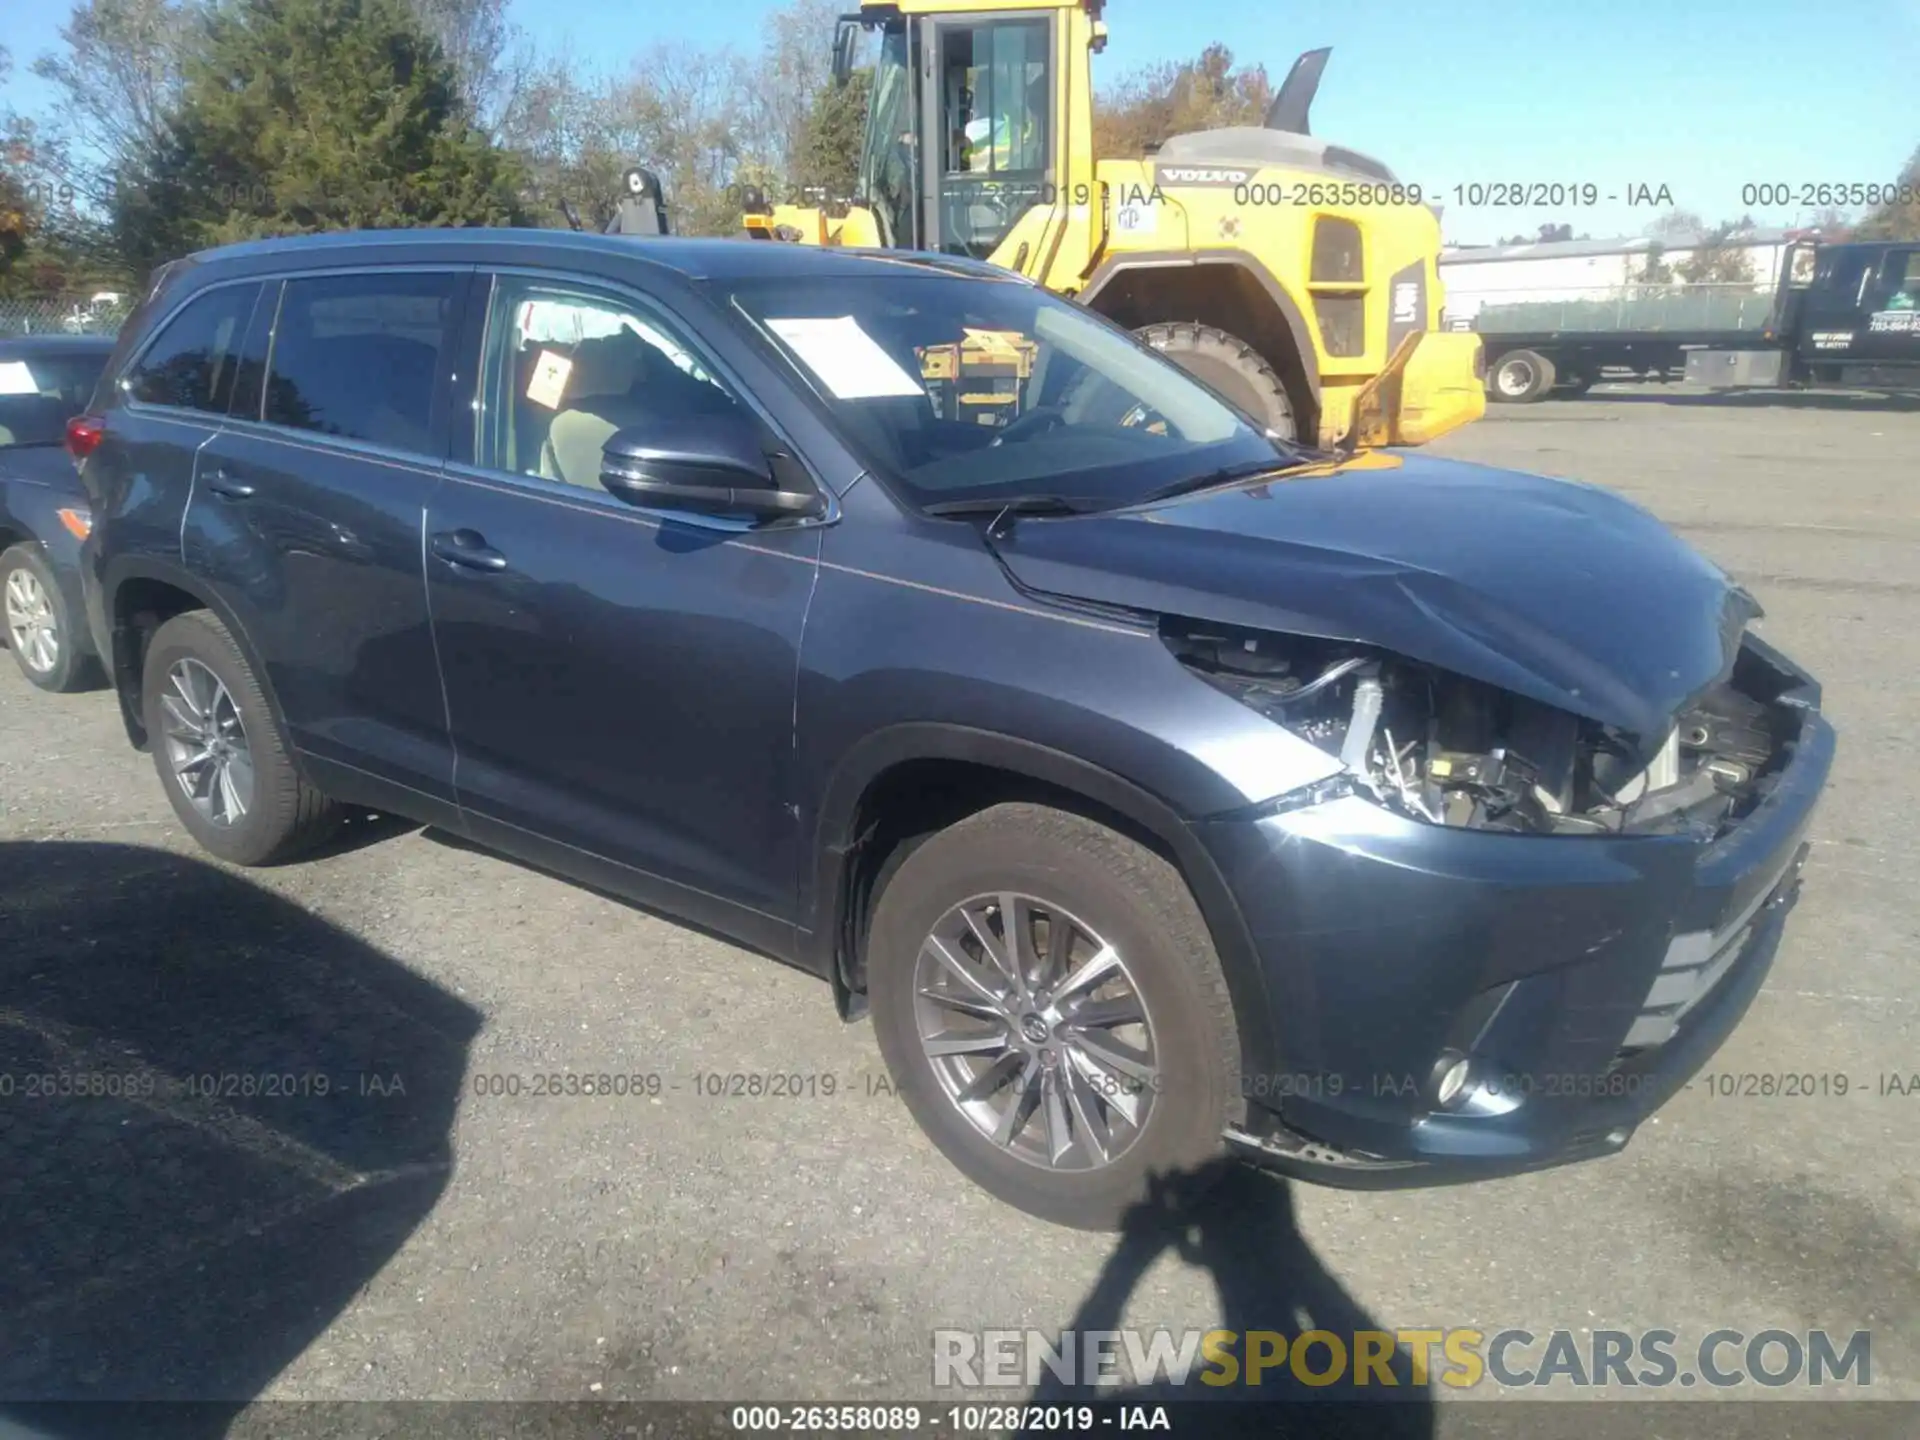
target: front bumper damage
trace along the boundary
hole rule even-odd
[[[1228,1138],[1242,1156],[1280,1172],[1352,1189],[1428,1185],[1534,1170],[1620,1151],[1640,1123],[1687,1083],[1734,1029],[1764,981],[1798,890],[1809,824],[1836,747],[1813,680],[1769,647],[1750,637],[1748,649],[1780,675],[1791,740],[1762,800],[1734,826],[1709,844],[1681,835],[1554,836],[1453,829],[1403,817],[1355,795],[1259,818],[1210,821],[1194,827],[1234,893],[1261,962],[1272,1036],[1285,1072],[1245,1077],[1247,1119]],[[1439,1100],[1439,1077],[1464,1057],[1469,1079],[1446,1104]]]

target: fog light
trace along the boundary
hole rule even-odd
[[[1471,1072],[1471,1062],[1466,1058],[1449,1051],[1442,1055],[1435,1068],[1434,1096],[1436,1104],[1442,1108],[1449,1108],[1465,1093]]]

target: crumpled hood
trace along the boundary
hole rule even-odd
[[[1746,623],[1761,612],[1754,599],[1644,509],[1602,488],[1518,472],[1415,456],[1386,468],[1355,468],[1209,493],[1122,512],[1057,519],[1023,519],[991,543],[1017,582],[1033,591],[1255,629],[1365,643],[1485,682],[1653,740],[1662,737],[1683,703],[1729,672]]]

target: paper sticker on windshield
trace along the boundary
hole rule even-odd
[[[851,315],[832,318],[772,318],[766,323],[837,398],[845,400],[924,395],[921,384],[880,347]]]
[[[39,389],[25,361],[0,362],[0,395],[39,395]]]
[[[549,409],[558,409],[570,374],[572,362],[569,358],[551,350],[542,350],[536,360],[533,372],[526,389],[526,397],[534,403]]]

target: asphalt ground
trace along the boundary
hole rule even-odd
[[[890,1093],[870,1029],[840,1024],[821,982],[628,906],[409,826],[376,821],[320,859],[270,872],[235,872],[203,858],[175,823],[147,758],[127,747],[111,695],[43,696],[0,665],[0,1074],[17,1077],[0,1104],[0,1401],[50,1396],[294,1400],[931,1400],[935,1329],[1092,1327],[1564,1330],[1675,1330],[1681,1355],[1710,1330],[1871,1332],[1871,1396],[1920,1398],[1920,763],[1920,407],[1839,397],[1710,397],[1648,386],[1492,412],[1437,453],[1599,482],[1648,505],[1752,587],[1767,607],[1762,633],[1817,671],[1842,742],[1799,905],[1765,991],[1713,1065],[1733,1093],[1695,1084],[1613,1159],[1517,1179],[1418,1193],[1350,1194],[1247,1177],[1125,1242],[1033,1222],[972,1188],[934,1151]],[[1483,1405],[1396,1408],[1404,1433],[1463,1433]],[[25,1094],[33,1074],[112,1075],[123,1094]],[[1826,1391],[1748,1386],[1663,1390],[1672,1399],[1798,1398]],[[529,1093],[551,1075],[627,1077],[608,1095]],[[731,1076],[790,1076],[780,1097],[707,1093]],[[292,1433],[286,1412],[256,1405],[233,1421],[234,1433]],[[1446,1402],[1492,1398],[1492,1381],[1457,1393],[1430,1381],[1423,1394]]]

